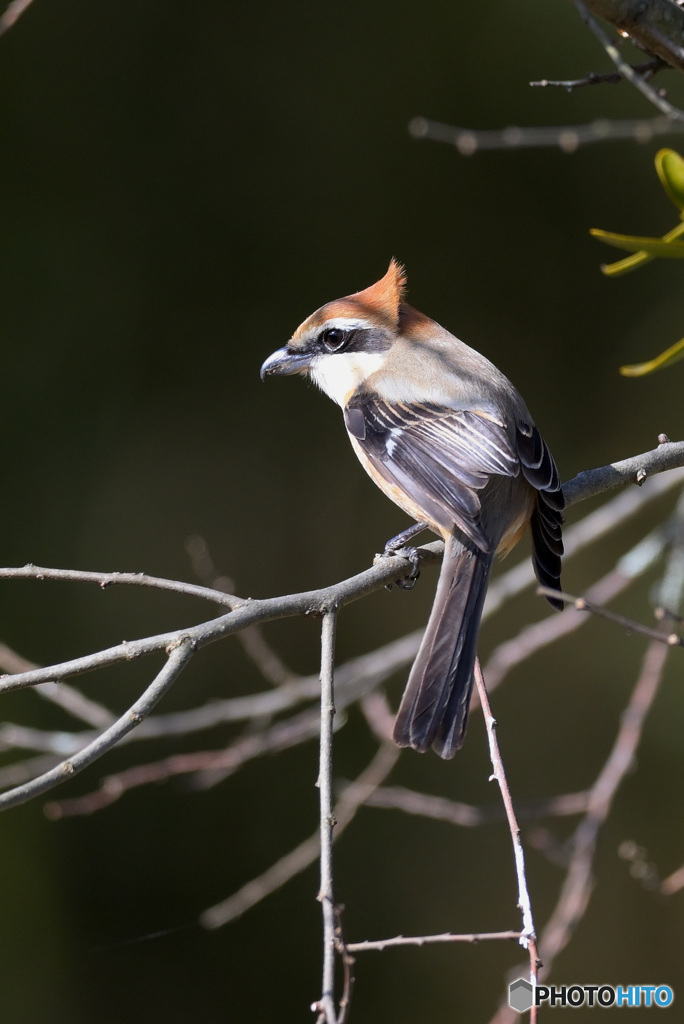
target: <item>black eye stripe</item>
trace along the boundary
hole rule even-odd
[[[330,354],[350,351],[377,352],[384,352],[390,347],[393,335],[387,329],[364,327],[329,327],[321,330],[310,343],[315,350]]]

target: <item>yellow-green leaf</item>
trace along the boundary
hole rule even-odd
[[[656,153],[655,166],[662,185],[669,197],[679,210],[684,214],[684,160],[676,151],[665,148]]]
[[[632,255],[620,261],[610,264],[602,265],[601,269],[605,276],[619,276],[651,261],[658,255],[640,249]],[[634,236],[623,236],[597,229],[591,229],[590,233],[595,237],[609,244],[616,245],[616,239],[638,241]],[[651,242],[655,241],[670,244],[684,234],[684,223],[678,225],[660,239],[644,239],[643,242]],[[620,244],[619,248],[626,248]]]
[[[602,231],[598,229],[592,229],[590,234],[613,247],[633,253],[642,252],[652,257],[669,258],[684,258],[684,242],[669,241],[664,238],[657,238],[625,235]],[[684,233],[684,224],[679,227],[679,233]]]
[[[625,376],[633,377],[646,375],[664,367],[671,365],[684,357],[684,337],[682,339],[655,358],[647,362],[620,367],[620,373]]]

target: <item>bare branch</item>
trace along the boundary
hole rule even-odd
[[[648,478],[658,473],[684,466],[684,442],[674,442],[665,441],[654,450],[596,469],[582,472],[562,486],[567,506],[598,495],[613,488],[633,484],[641,485]]]
[[[97,728],[106,728],[115,720],[115,716],[107,708],[85,696],[77,690],[67,684],[46,683],[35,688],[35,692],[44,699],[62,708],[75,717]],[[16,673],[30,671],[39,667],[34,663],[24,658],[5,644],[0,643],[0,666],[5,672]],[[54,749],[40,746],[35,749]],[[80,749],[79,745],[70,749]],[[6,743],[8,738],[3,737]]]
[[[51,789],[83,770],[117,744],[124,735],[136,727],[154,707],[171,686],[194,652],[192,643],[187,640],[177,644],[169,653],[166,664],[143,694],[119,719],[79,753],[29,782],[0,795],[0,811],[18,805]]]
[[[606,53],[626,80],[642,93],[649,102],[673,121],[684,122],[684,112],[670,104],[639,75],[632,68],[624,59],[617,48],[589,12],[583,0],[573,0],[582,18],[600,42]],[[635,19],[633,28],[638,33],[648,40],[645,44],[648,50],[661,57],[671,65],[684,70],[684,55],[678,52],[681,48],[674,43],[668,47],[663,45],[664,38],[660,32],[645,34],[642,27],[637,28],[638,23],[641,27],[649,23],[643,16],[644,8],[652,3],[659,6],[658,0],[651,0],[648,5],[639,4],[639,17]],[[673,10],[684,23],[682,15],[675,4],[667,3],[661,6]],[[593,0],[592,6],[595,10],[597,6],[609,7],[605,0]]]
[[[22,567],[0,569],[0,579],[30,579],[95,583],[103,590],[113,586],[126,585],[139,586],[152,589],[160,589],[203,599],[231,608],[239,606],[244,601],[224,591],[189,583],[150,576],[144,573],[136,573],[114,572],[106,573],[78,570],[66,570],[41,567],[29,563]]]
[[[342,607],[406,575],[410,563],[399,555],[378,557],[373,567],[335,585],[313,591],[261,600],[239,600],[228,614],[186,629],[126,642],[99,652],[56,665],[3,677],[0,681],[0,693],[91,671],[109,664],[135,659],[164,649],[186,636],[198,649],[256,623],[304,614],[324,614],[332,606]],[[630,482],[642,483],[649,475],[684,465],[684,442],[675,443],[667,442],[650,452],[598,469],[582,473],[564,485],[568,505]],[[26,566],[21,569],[0,569],[0,578],[83,579],[100,582],[105,576],[113,582],[121,581],[118,574],[77,573]],[[442,543],[436,542],[418,548],[422,562],[437,562],[441,556]],[[156,586],[133,574],[128,582]],[[204,597],[215,593],[222,602],[227,596],[210,590]],[[185,592],[185,584],[177,586]],[[204,592],[207,588],[192,588]]]

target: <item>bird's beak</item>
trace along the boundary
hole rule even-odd
[[[291,375],[305,372],[309,368],[311,361],[311,354],[290,349],[286,346],[276,351],[266,359],[261,368],[260,375],[263,381],[267,376],[280,375]]]

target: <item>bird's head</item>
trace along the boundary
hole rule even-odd
[[[400,313],[406,282],[404,268],[393,258],[383,279],[364,290],[326,304],[311,315],[299,326],[286,346],[273,353],[261,366],[261,377],[306,373],[339,405],[344,406],[350,394],[372,373],[380,368],[399,330]]]

